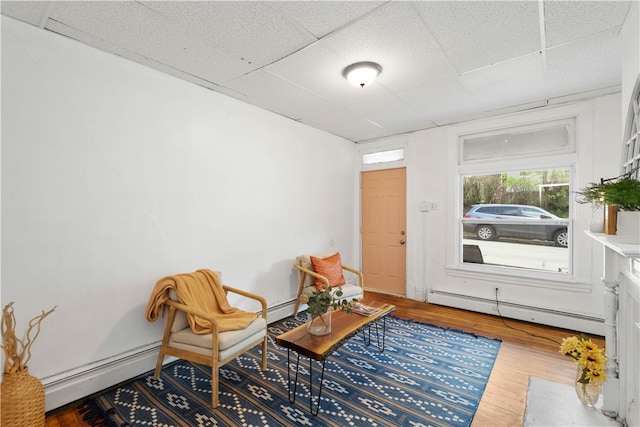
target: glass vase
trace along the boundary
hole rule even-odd
[[[318,336],[326,335],[331,333],[331,317],[332,310],[328,310],[327,312],[321,315],[317,316],[311,318],[307,325],[307,329],[310,334]]]
[[[600,395],[602,390],[602,384],[586,383],[586,384],[578,382],[581,377],[582,373],[582,369],[578,368],[576,377],[575,388],[576,393],[581,403],[585,406],[590,407],[594,407],[598,401]]]

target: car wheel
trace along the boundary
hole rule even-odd
[[[568,233],[566,229],[562,230],[560,230],[555,233],[553,239],[556,246],[563,247],[567,247],[568,245]]]
[[[488,225],[481,225],[476,228],[476,234],[479,239],[484,240],[493,240],[496,238],[496,234],[494,228]]]

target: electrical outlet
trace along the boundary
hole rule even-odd
[[[429,206],[428,202],[424,201],[423,201],[421,202],[420,203],[419,210],[422,212],[428,212],[429,210]]]
[[[431,201],[433,202],[429,202],[429,210],[432,211],[438,211],[439,209],[439,203],[435,201]]]

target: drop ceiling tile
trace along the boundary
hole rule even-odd
[[[371,102],[352,105],[346,108],[349,111],[355,113],[358,117],[363,117],[370,122],[377,124],[393,134],[404,133],[413,130],[427,129],[435,126],[431,120],[429,115],[424,112],[414,108],[400,98],[394,95]]]
[[[343,106],[372,100],[385,93],[385,89],[376,82],[365,88],[354,87],[342,75],[343,69],[349,64],[348,60],[336,52],[325,41],[320,41],[275,63],[265,67],[265,71],[304,90],[315,94],[337,105]]]
[[[306,91],[302,91],[288,82],[262,70],[257,71],[247,74],[227,83],[220,91],[224,93],[232,94],[235,93],[242,94],[243,99],[250,103],[293,119],[299,121],[302,117],[302,109],[298,107],[301,105],[312,105],[316,99],[315,95]]]
[[[340,108],[331,107],[328,105],[322,107],[314,115],[306,115],[300,122],[326,131],[357,143],[394,135],[392,131],[378,126],[355,114]]]
[[[585,38],[547,50],[547,83],[550,97],[559,97],[586,91],[621,85],[621,64],[622,60],[621,47],[619,41],[618,30],[613,30],[594,36]]]
[[[270,2],[250,1],[154,2],[143,2],[148,7],[187,29],[199,34],[216,45],[257,66],[263,66],[282,58],[316,41],[316,38],[307,32],[291,19],[272,7]]]
[[[621,28],[630,9],[632,2],[628,1],[544,1],[546,44],[547,48],[555,46],[605,31]]]
[[[541,49],[539,22],[538,2],[528,1],[501,2],[495,1],[451,1],[415,2],[414,6],[460,74],[465,72],[531,53]]]
[[[52,10],[47,28],[72,37],[63,31],[64,27],[74,28],[75,38],[88,44],[93,39],[101,40],[124,51],[130,51],[164,65],[217,84],[253,70],[257,67],[240,59],[181,27],[174,24],[155,12],[135,2],[89,2],[83,3],[57,2]],[[58,21],[65,25],[56,25]]]
[[[52,20],[47,23],[46,28],[55,33],[62,34],[72,39],[81,41],[85,44],[105,52],[111,53],[130,60],[136,63],[193,83],[211,89],[215,89],[220,86],[196,76],[158,62],[148,57],[141,55],[134,51],[127,50],[86,33],[84,33],[74,28],[66,26],[56,21]]]
[[[263,70],[258,70],[234,80],[219,91],[234,95],[231,91],[242,94],[244,100],[257,106],[351,140],[366,140],[390,133],[386,130],[369,122],[364,118],[342,108],[313,93],[297,87]]]
[[[343,63],[339,65],[341,70],[352,63],[360,61],[373,61],[381,64],[382,72],[376,82],[392,93],[420,85],[423,78],[440,79],[455,75],[455,71],[439,46],[428,31],[409,3],[401,2],[391,2],[375,10],[348,26],[333,33],[316,43],[323,46],[325,50],[335,52]],[[294,59],[300,52],[287,59]]]
[[[469,99],[479,111],[487,111],[508,106],[518,105],[546,99],[545,83],[541,53],[533,53],[528,55],[463,74],[459,79],[470,95]]]
[[[0,1],[0,12],[5,15],[34,25],[39,26],[42,19],[45,15],[50,2],[46,1]]]
[[[312,34],[317,38],[321,38],[330,33],[336,30],[385,3],[381,1],[287,1],[285,2],[271,2],[270,6],[280,10]]]
[[[434,82],[427,82],[423,85],[400,93],[397,95],[415,110],[427,117],[434,122],[440,124],[444,122],[457,122],[469,116],[473,111],[473,106],[470,94],[457,78]]]
[[[326,100],[322,97],[295,86],[262,69],[234,80],[218,91],[234,97],[234,93],[242,94],[242,99],[251,104],[345,138],[355,141],[365,140],[375,138],[381,135],[390,135],[390,131],[379,127],[360,116]]]

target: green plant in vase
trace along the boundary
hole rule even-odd
[[[624,211],[640,211],[640,181],[639,181],[628,176],[625,176],[612,182],[605,183],[604,196],[608,204],[614,205]]]
[[[343,293],[340,286],[335,291],[330,285],[329,287],[314,291],[307,301],[307,312],[311,317],[308,326],[309,333],[316,335],[325,335],[331,332],[331,311],[339,309],[351,314],[353,300],[342,299]]]
[[[637,240],[638,234],[637,224],[639,221],[636,214],[628,214],[628,212],[640,212],[640,181],[632,177],[634,170],[614,178],[606,179],[601,179],[599,183],[591,183],[577,192],[576,202],[581,203],[591,203],[594,208],[604,207],[604,231],[608,234],[628,234],[634,236]]]
[[[615,178],[605,179],[601,179],[600,183],[590,183],[585,187],[578,191],[576,201],[579,203],[590,203],[598,207],[608,205],[614,205],[625,211],[640,211],[640,181],[631,177],[633,171]]]

